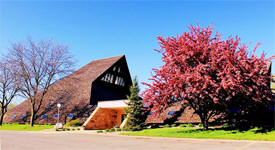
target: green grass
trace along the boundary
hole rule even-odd
[[[55,126],[51,125],[35,125],[32,127],[31,128],[29,124],[18,124],[14,123],[12,124],[2,124],[4,125],[0,126],[0,130],[9,130],[24,131],[39,131],[52,128]]]
[[[275,141],[275,130],[264,132],[266,133],[262,133],[261,134],[260,129],[257,128],[251,129],[247,131],[229,130],[219,129],[215,129],[204,131],[199,128],[159,128],[155,129],[146,129],[141,131],[135,132],[131,132],[121,133],[122,135],[143,136],[167,137],[184,138],[197,138],[218,139],[224,139],[245,140],[260,140]]]

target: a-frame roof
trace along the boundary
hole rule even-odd
[[[84,66],[71,74],[56,82],[50,87],[50,93],[47,94],[39,112],[38,113],[38,117],[40,117],[39,115],[47,114],[53,116],[56,112],[56,103],[62,103],[61,111],[64,113],[72,113],[72,110],[77,111],[85,111],[84,107],[89,109],[90,98],[91,92],[91,85],[93,81],[94,81],[102,74],[118,61],[121,59],[125,59],[125,55],[120,55],[122,56],[118,56],[96,60],[95,60]],[[19,117],[29,113],[30,107],[30,103],[27,99],[25,101],[8,111],[7,115],[4,120],[7,122],[17,122],[22,119]],[[18,117],[15,119],[11,119],[15,115]],[[82,112],[88,115],[90,112]],[[39,118],[37,123],[40,123]]]
[[[86,65],[73,73],[72,75],[77,75],[84,76],[84,74],[87,74],[88,78],[88,80],[92,82],[93,81],[95,80],[103,73],[119,60],[126,56],[124,55],[119,56],[112,57],[101,59],[95,60]]]

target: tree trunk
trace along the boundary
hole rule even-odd
[[[0,127],[3,123],[3,120],[5,113],[1,112],[0,121]]]
[[[30,126],[33,127],[34,123],[34,119],[35,115],[34,110],[34,104],[31,104],[31,113],[30,122]]]
[[[0,123],[1,126],[3,123],[4,116],[6,112],[4,108],[2,106],[1,110]]]
[[[203,124],[203,128],[204,130],[208,130],[208,120],[205,119]]]
[[[203,128],[204,130],[208,130],[208,121],[205,115],[203,114],[199,114],[200,120],[201,118],[201,123],[203,124]]]

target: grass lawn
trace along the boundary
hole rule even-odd
[[[159,128],[155,129],[146,129],[141,131],[133,132],[129,132],[121,133],[122,135],[143,136],[167,137],[184,138],[197,138],[218,139],[224,139],[245,140],[260,140],[275,141],[275,130],[264,132],[266,133],[262,133],[261,134],[260,129],[257,128],[251,129],[247,131],[229,130],[219,129],[215,129],[204,131],[199,128]]]
[[[52,125],[35,125],[32,127],[31,128],[29,124],[19,124],[13,123],[15,124],[2,124],[4,125],[0,126],[0,130],[9,130],[24,131],[40,131],[45,129],[49,129],[55,127]]]

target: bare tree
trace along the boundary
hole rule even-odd
[[[31,105],[30,108],[31,115],[30,118],[30,125],[33,126],[37,113],[41,107],[42,103],[45,98],[46,94],[51,90],[50,86],[59,79],[72,72],[72,65],[73,67],[72,55],[68,52],[69,47],[49,41],[42,40],[39,42],[35,42],[30,39],[25,43],[18,42],[13,44],[10,53],[11,60],[15,62],[19,69],[20,76],[22,79],[22,85],[20,89],[21,93],[25,97],[29,100]]]
[[[11,62],[7,61],[7,59],[2,58],[0,61],[0,95],[1,93],[0,100],[0,105],[1,109],[0,116],[0,125],[2,125],[4,117],[5,113],[6,114],[8,107],[8,106],[16,95],[17,95],[20,85],[20,81],[18,77],[17,76],[17,71],[14,64]]]

